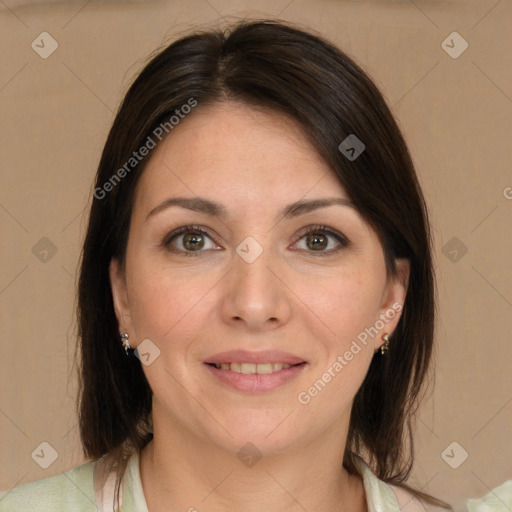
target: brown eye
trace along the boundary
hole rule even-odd
[[[306,244],[308,244],[308,247],[313,248],[316,250],[319,249],[326,249],[324,248],[328,246],[328,241],[327,237],[323,234],[316,233],[312,234],[308,234],[306,240]]]
[[[310,227],[305,233],[303,233],[300,240],[305,239],[305,248],[300,248],[310,253],[316,253],[315,256],[327,256],[349,246],[350,243],[346,237],[340,233],[328,227],[322,225]],[[337,243],[332,244],[331,239],[334,239]],[[324,250],[330,246],[331,246],[329,250]]]
[[[217,247],[215,244],[211,243],[211,247],[207,247],[206,244],[207,240],[211,240],[211,238],[206,231],[194,226],[184,226],[174,231],[170,234],[162,241],[162,245],[171,251],[177,253],[187,256],[198,256],[205,251],[202,249],[213,249]]]
[[[188,233],[183,236],[183,245],[185,249],[190,250],[201,249],[204,245],[204,240],[203,235],[196,233]]]

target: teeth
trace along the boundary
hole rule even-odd
[[[229,370],[239,373],[248,374],[267,374],[271,373],[285,369],[290,368],[292,365],[285,363],[262,363],[258,364],[252,363],[223,363],[219,364],[215,364],[216,369]]]

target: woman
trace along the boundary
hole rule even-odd
[[[412,419],[429,369],[433,347],[435,296],[427,211],[407,147],[388,107],[372,81],[351,59],[322,38],[281,22],[241,22],[227,31],[196,33],[172,43],[149,62],[130,88],[112,125],[97,174],[79,281],[80,393],[79,398],[80,430],[84,453],[92,460],[64,474],[15,488],[0,501],[0,510],[97,510],[104,510],[146,511],[311,510],[362,512],[368,510],[434,510],[450,506],[406,485],[413,461]]]

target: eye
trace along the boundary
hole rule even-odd
[[[318,253],[314,256],[327,256],[349,246],[350,243],[346,237],[340,233],[324,225],[316,225],[311,227],[305,228],[307,230],[302,232],[300,240],[305,239],[306,248],[300,250],[305,250],[309,252]],[[337,245],[328,250],[323,250],[329,246],[329,238],[337,240]]]
[[[188,256],[198,256],[203,248],[205,248],[205,240],[207,237],[210,241],[212,240],[210,236],[205,230],[200,228],[197,226],[183,226],[174,231],[167,236],[165,238],[162,243],[167,248],[173,252],[179,253]],[[171,243],[175,240],[182,238],[180,244],[183,248],[177,248]],[[214,247],[206,247],[206,249],[210,249],[218,247],[214,245]]]

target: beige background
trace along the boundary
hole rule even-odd
[[[465,497],[480,497],[512,476],[512,345],[511,341],[512,283],[512,198],[511,148],[512,106],[512,4],[510,0],[404,1],[269,0],[257,3],[246,0],[208,0],[144,2],[30,2],[6,0],[0,3],[1,68],[0,72],[1,156],[0,224],[2,228],[0,278],[1,337],[0,380],[0,490],[60,473],[84,461],[79,445],[75,411],[75,369],[71,364],[75,346],[74,299],[75,279],[94,173],[117,105],[135,74],[153,49],[197,26],[214,22],[223,16],[278,17],[310,27],[334,41],[361,64],[381,88],[406,134],[432,214],[440,301],[436,384],[419,415],[417,434],[417,458],[411,482],[463,510]],[[44,60],[30,46],[43,30],[58,42],[58,50]],[[45,471],[30,456],[43,441],[58,451],[58,459]],[[469,43],[467,50],[454,60],[440,44],[455,30]],[[440,456],[454,440],[461,445],[448,453],[454,466],[466,449],[469,457],[455,470]],[[54,255],[37,254],[33,247],[46,236],[58,249]],[[453,51],[462,47],[455,41]]]

